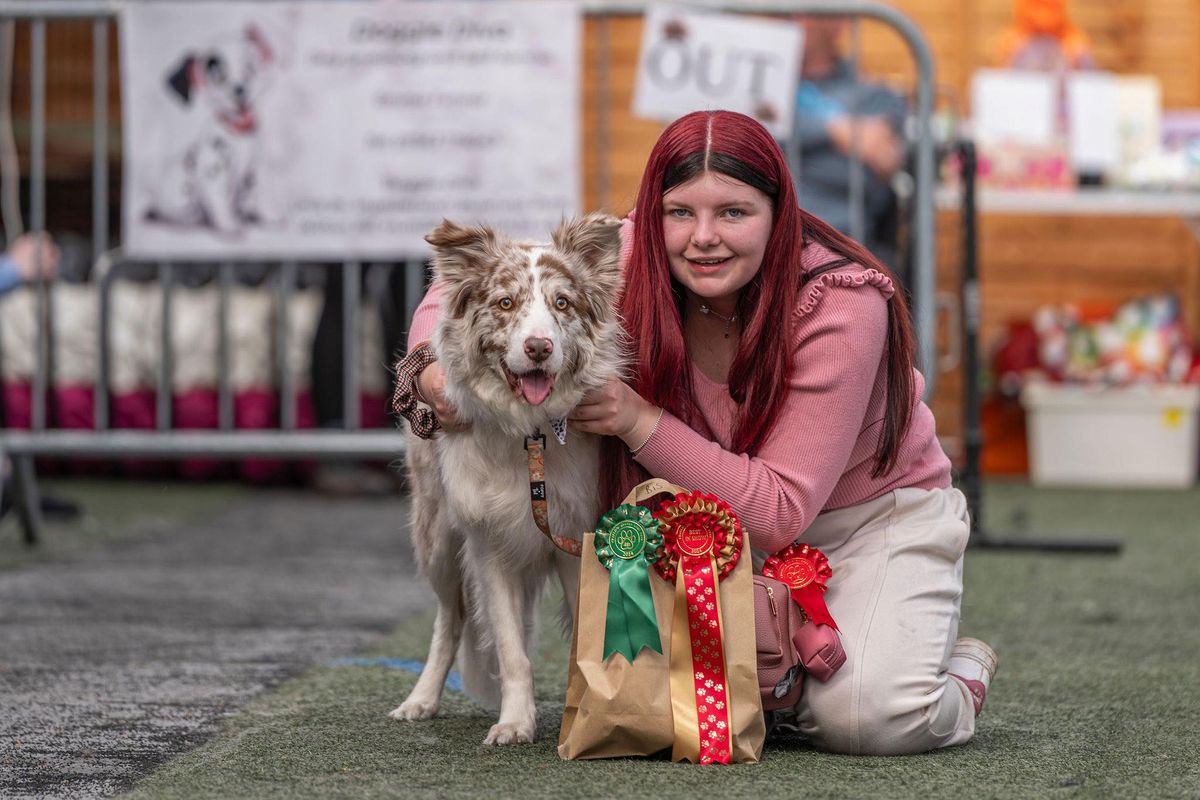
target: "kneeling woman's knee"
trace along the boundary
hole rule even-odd
[[[936,734],[931,735],[931,713],[935,712],[933,698],[928,695],[921,697],[904,697],[893,688],[870,693],[864,688],[858,697],[836,704],[813,703],[810,708],[811,722],[809,737],[816,747],[831,752],[862,755],[903,755],[925,752],[938,746]]]

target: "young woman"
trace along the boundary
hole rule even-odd
[[[957,640],[968,517],[964,497],[950,486],[950,463],[936,440],[933,416],[922,400],[923,380],[913,367],[908,312],[889,272],[864,249],[799,207],[783,153],[766,129],[745,115],[719,111],[691,113],[667,127],[651,152],[624,241],[626,283],[620,311],[634,351],[632,376],[591,394],[569,419],[576,429],[612,437],[602,465],[607,497],[614,506],[630,486],[650,475],[718,495],[735,506],[754,549],[773,553],[798,539],[824,551],[834,572],[825,599],[840,628],[848,660],[828,683],[808,682],[797,710],[797,726],[817,747],[842,753],[912,754],[969,740],[996,663],[994,651],[978,640]],[[440,393],[440,372],[435,363],[420,374],[416,386],[448,428],[457,422]]]

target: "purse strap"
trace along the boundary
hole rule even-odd
[[[850,265],[856,262],[849,258],[843,257],[815,267],[802,275],[802,285],[804,285],[814,278],[838,268]]]

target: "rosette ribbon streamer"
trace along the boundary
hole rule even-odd
[[[685,759],[704,764],[730,764],[732,752],[732,719],[727,681],[719,584],[735,567],[741,553],[742,533],[739,521],[730,506],[712,495],[695,492],[677,495],[656,513],[663,539],[663,551],[654,567],[664,579],[676,585],[670,657],[670,680],[674,727],[673,760]]]
[[[646,646],[659,653],[663,652],[647,568],[657,560],[663,537],[658,532],[659,524],[648,509],[632,504],[624,504],[604,515],[594,532],[596,554],[601,563],[609,572],[609,590],[605,625],[603,659],[607,660],[613,653],[621,653],[630,663]]]
[[[791,597],[812,622],[831,626],[835,630],[839,630],[827,607],[824,597],[827,581],[832,575],[832,570],[825,555],[810,545],[796,542],[768,558],[761,571],[764,576],[777,579],[789,586]]]

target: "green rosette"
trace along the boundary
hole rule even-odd
[[[662,653],[662,646],[653,601],[648,569],[657,559],[657,552],[662,546],[662,537],[658,530],[659,523],[648,509],[632,504],[625,504],[603,515],[594,532],[596,554],[601,563],[609,572],[610,578],[604,638],[603,660],[619,651],[630,663],[645,646]]]

